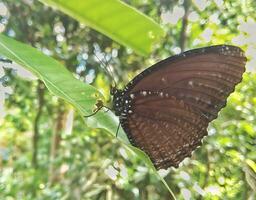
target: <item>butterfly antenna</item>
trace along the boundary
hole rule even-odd
[[[108,59],[107,61],[106,54],[104,54],[103,56],[104,62],[105,60],[106,65],[108,68],[108,69],[110,72],[113,78],[114,86],[115,87],[117,86],[117,82],[116,84],[114,73],[113,75],[111,68],[110,70],[110,65],[109,64],[112,58],[112,54],[111,56],[108,62]]]
[[[95,56],[98,60],[103,66],[104,71],[111,77],[116,87],[116,84],[117,86],[114,75],[109,67],[107,60],[106,61],[105,56],[104,54],[104,58],[107,64],[106,64],[95,54],[94,53]]]

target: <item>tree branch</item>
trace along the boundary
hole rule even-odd
[[[182,19],[182,26],[180,34],[180,42],[179,44],[182,52],[184,51],[186,44],[187,36],[186,34],[188,22],[188,16],[190,4],[190,0],[184,0],[183,7],[184,7],[184,11],[185,11],[184,15]]]
[[[64,103],[61,99],[60,102],[58,106],[58,110],[55,128],[52,135],[51,142],[50,156],[49,175],[49,183],[52,184],[57,181],[59,177],[59,173],[56,168],[55,165],[54,161],[55,161],[58,154],[58,150],[60,145],[61,137],[61,133],[64,132],[66,127],[65,127],[67,119],[67,111]]]
[[[44,105],[44,97],[45,87],[42,81],[39,80],[38,83],[37,87],[38,103],[38,110],[35,118],[34,125],[34,133],[32,141],[33,145],[32,166],[33,164],[34,168],[37,168],[38,164],[37,159],[38,149],[39,131],[39,123],[42,113],[42,109]]]

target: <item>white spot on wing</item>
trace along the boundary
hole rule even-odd
[[[190,80],[188,83],[189,86],[193,86],[194,85],[193,81]]]
[[[142,91],[141,93],[144,97],[145,95],[146,97],[147,93],[146,91]]]

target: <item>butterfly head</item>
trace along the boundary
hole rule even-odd
[[[110,95],[114,96],[117,92],[118,94],[118,88],[117,90],[116,86],[112,86],[111,84],[110,89]]]

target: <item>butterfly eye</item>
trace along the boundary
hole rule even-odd
[[[117,90],[116,87],[112,86],[111,86],[110,90],[110,94],[113,95],[115,94]]]

